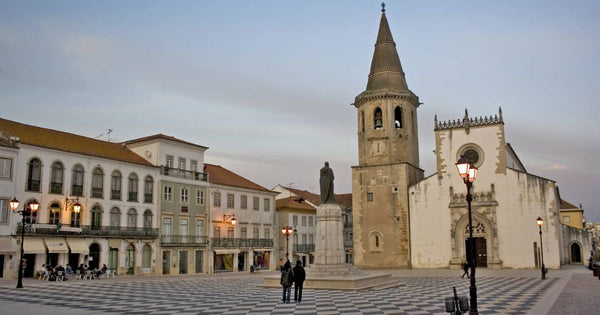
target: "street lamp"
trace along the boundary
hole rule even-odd
[[[80,218],[81,204],[79,203],[79,199],[78,197],[74,198],[68,198],[65,194],[65,211],[68,211],[69,206],[72,204],[73,206],[73,211],[75,214],[75,216],[77,219],[78,222]]]
[[[224,222],[229,223],[234,226],[237,224],[237,220],[233,214],[231,215],[224,215]]]
[[[541,279],[546,279],[545,275],[547,272],[547,271],[544,264],[543,253],[542,233],[542,229],[541,229],[544,222],[542,218],[540,217],[539,216],[536,220],[536,222],[539,228],[540,242],[541,265]]]
[[[459,174],[466,185],[467,189],[466,199],[468,206],[468,216],[469,230],[468,249],[467,253],[468,259],[468,263],[471,268],[470,287],[470,315],[478,315],[477,304],[477,293],[475,276],[476,264],[475,246],[473,236],[472,217],[471,204],[472,198],[471,191],[473,182],[476,181],[478,169],[462,155],[455,165],[456,165]]]
[[[21,232],[21,239],[20,256],[18,274],[18,279],[17,288],[23,288],[22,280],[23,274],[23,266],[24,244],[25,220],[25,215],[30,215],[38,210],[39,204],[35,199],[25,206],[23,210],[18,210],[19,205],[20,205],[19,201],[14,197],[9,203],[10,208],[14,213],[18,213],[22,215]]]
[[[286,261],[289,260],[289,256],[288,258],[289,252],[289,235],[291,235],[294,231],[295,230],[291,227],[289,226],[285,226],[281,228],[281,232],[286,236]]]

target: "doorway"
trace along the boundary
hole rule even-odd
[[[486,239],[483,237],[474,237],[473,239],[475,243],[475,251],[476,263],[476,267],[487,267],[487,250]],[[467,253],[466,257],[468,257],[468,247],[469,249],[468,241],[468,237],[465,241],[465,246]]]
[[[181,250],[183,251],[179,251],[179,274],[187,274],[188,258],[188,254],[187,250]]]
[[[127,247],[126,252],[126,266],[127,270],[126,273],[129,274],[134,274],[135,266],[135,247],[131,244],[130,243]]]
[[[163,251],[162,254],[162,274],[170,274],[170,251]]]
[[[24,272],[24,277],[34,277],[35,263],[36,254],[24,254],[23,258],[26,262],[26,266]]]
[[[575,243],[574,243],[572,244],[571,245],[571,263],[580,263],[582,262],[581,257],[581,252],[579,244]]]
[[[4,255],[0,255],[0,278],[3,278],[4,264],[5,257]]]
[[[56,267],[58,266],[58,253],[48,253],[47,255],[46,264],[47,266]]]
[[[79,260],[80,254],[76,253],[69,253],[68,258],[68,264],[71,266],[73,270],[77,268],[79,264]]]
[[[196,263],[195,268],[195,273],[197,273],[198,274],[203,272],[203,251],[199,250],[198,249],[195,253],[195,259]]]
[[[109,251],[108,269],[116,273],[118,264],[118,249],[112,248]]]
[[[100,246],[96,243],[94,243],[90,245],[89,250],[89,259],[88,257],[89,262],[88,264],[89,268],[87,268],[92,270],[100,268],[99,267],[100,249]]]
[[[245,267],[245,262],[246,252],[240,252],[242,253],[238,253],[238,271],[244,271]]]

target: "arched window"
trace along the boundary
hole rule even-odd
[[[30,199],[25,202],[25,204],[28,210],[29,210],[27,215],[24,216],[23,219],[26,224],[36,224],[37,222],[37,209],[36,211],[32,211],[32,210],[29,206],[30,203],[34,201],[34,199]]]
[[[116,228],[120,227],[121,215],[119,208],[115,207],[113,207],[110,211],[110,227],[114,227]]]
[[[55,225],[59,223],[60,222],[61,208],[60,204],[57,202],[52,202],[49,208],[49,219],[48,223],[51,224]]]
[[[148,229],[151,228],[152,228],[152,218],[153,216],[151,210],[150,211],[149,209],[144,212],[144,228]]]
[[[91,193],[91,197],[100,198],[104,197],[103,196],[103,174],[104,176],[102,169],[99,167],[95,167],[92,173],[92,182]]]
[[[142,268],[150,268],[151,266],[151,258],[152,250],[149,244],[145,244],[143,247],[142,252]]]
[[[90,226],[91,224],[91,229],[98,230],[101,228],[102,222],[102,210],[100,206],[95,204],[92,208],[91,215],[91,221]]]
[[[399,106],[397,106],[394,111],[394,113],[395,121],[394,119],[395,128],[403,128],[403,119],[402,108]]]
[[[382,234],[378,231],[373,231],[369,233],[369,250],[372,252],[381,252],[383,248],[383,238]]]
[[[153,178],[150,176],[146,176],[144,182],[144,202],[147,203],[152,203],[153,201]]]
[[[73,167],[72,172],[72,184],[71,195],[76,196],[83,196],[83,187],[84,171],[84,167],[79,164],[77,164]]]
[[[360,114],[360,119],[361,127],[360,125],[361,131],[363,131],[364,133],[365,129],[365,124],[364,111],[361,111]]]
[[[64,167],[62,163],[57,161],[52,164],[51,170],[50,187],[50,193],[58,194],[62,194],[64,178]]]
[[[26,190],[39,192],[41,187],[40,188],[41,172],[41,162],[38,158],[34,158],[29,161],[28,165],[28,169],[27,182]]]
[[[133,208],[132,208],[128,210],[127,217],[127,227],[132,228],[136,228],[137,226],[137,211]]]
[[[71,208],[71,227],[80,227],[81,225],[81,211],[84,209],[80,209],[80,211],[75,213],[74,208]]]
[[[122,177],[120,172],[116,170],[112,172],[111,179],[111,200],[121,200],[121,185]]]
[[[383,121],[382,112],[381,108],[377,107],[374,112],[374,129],[379,130],[379,129],[383,129]]]
[[[136,174],[135,173],[131,173],[128,178],[128,201],[138,201],[138,178]]]

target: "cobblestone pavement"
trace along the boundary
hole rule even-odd
[[[199,314],[265,314],[343,314],[352,313],[375,314],[444,314],[444,297],[452,295],[452,287],[456,286],[459,295],[469,296],[469,280],[458,277],[456,272],[447,270],[439,275],[433,276],[394,274],[405,285],[383,290],[344,291],[330,290],[304,290],[302,303],[281,303],[281,289],[261,288],[262,276],[241,275],[170,277],[128,277],[88,281],[81,280],[61,282],[27,281],[23,290],[14,289],[14,282],[0,282],[0,314],[28,314],[29,310],[45,314],[87,313],[92,314],[110,313],[117,314],[169,314],[176,313]],[[509,275],[479,276],[477,280],[479,314],[532,314],[532,308],[557,282],[559,278],[550,278],[543,281],[536,277],[515,275]]]

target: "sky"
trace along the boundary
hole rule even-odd
[[[318,192],[318,171],[327,160],[335,173],[336,193],[351,193],[351,166],[358,164],[356,109],[352,106],[355,96],[365,90],[381,14],[380,1],[4,1],[0,1],[0,116],[15,121],[107,140],[106,131],[111,128],[110,141],[123,141],[159,133],[209,147],[204,162],[221,165],[265,187],[272,188],[277,184]],[[506,137],[530,173],[557,181],[562,198],[574,204],[582,203],[587,221],[600,221],[600,198],[596,184],[600,182],[600,132],[598,99],[600,64],[600,1],[429,1],[405,0],[386,2],[386,13],[410,89],[421,98],[418,116],[421,167],[427,176],[435,172],[433,121],[436,114],[440,120],[461,119],[467,107],[471,116],[494,115],[502,106]]]

